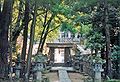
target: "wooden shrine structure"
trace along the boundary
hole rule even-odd
[[[55,49],[58,48],[63,48],[64,50],[64,64],[63,62],[64,66],[67,62],[67,60],[68,62],[71,56],[71,50],[74,46],[74,43],[47,43],[47,47],[49,47],[49,51],[48,55],[51,62],[52,61],[54,63],[55,58],[54,60],[55,53]],[[58,63],[58,65],[59,65],[59,64]]]

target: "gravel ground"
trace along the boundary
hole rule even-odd
[[[68,73],[69,77],[70,78],[72,82],[85,82],[83,80],[84,76],[78,73]],[[50,79],[50,82],[60,82],[59,79],[58,74],[57,76],[57,72],[51,72],[45,75]]]
[[[49,78],[50,82],[59,82],[59,78],[58,77],[57,72],[51,72],[45,75]]]
[[[83,80],[84,76],[80,75],[82,74],[76,73],[68,73],[69,76],[72,82],[85,82]]]

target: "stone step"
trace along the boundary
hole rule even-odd
[[[59,71],[58,69],[59,77],[60,82],[71,82],[71,81],[68,75],[66,70],[64,69],[60,69]]]

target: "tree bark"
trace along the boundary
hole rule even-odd
[[[47,17],[47,10],[46,10],[44,19],[43,30],[41,34],[41,35],[38,48],[37,53],[38,54],[40,49],[43,37],[46,27]]]
[[[120,56],[118,54],[117,65],[117,69],[116,67],[117,75],[117,79],[120,79],[120,70],[119,72],[120,68]],[[118,34],[118,45],[120,48],[120,31]]]
[[[28,82],[29,77],[30,73],[31,62],[32,52],[34,41],[35,29],[36,21],[37,7],[36,2],[35,4],[34,11],[32,23],[30,33],[30,43],[28,52],[27,61],[26,75],[27,82]]]
[[[45,28],[46,28],[44,32],[43,37],[40,39],[42,39],[40,43],[39,42],[40,47],[39,45],[38,50],[37,52],[41,52],[42,53],[45,41],[46,41],[47,36],[49,32],[50,25],[52,21],[52,19],[53,19],[55,15],[53,13],[52,15],[46,24]]]
[[[2,10],[1,12],[2,6],[2,2],[0,0],[0,19],[2,15]]]
[[[23,25],[22,25],[24,30],[23,31],[23,44],[21,56],[21,60],[24,61],[25,61],[26,57],[27,41],[28,35],[28,31],[29,17],[30,12],[29,5],[29,0],[26,0],[25,5],[25,12],[23,21]],[[21,72],[20,76],[23,77],[24,77],[25,73],[25,69],[24,65],[20,66],[24,68],[21,70]]]
[[[111,55],[110,42],[110,29],[107,23],[108,23],[108,7],[107,0],[104,0],[104,20],[105,20],[103,25],[104,25],[105,30],[106,42],[106,75],[110,77],[108,78],[112,78],[112,72],[111,67],[112,69],[111,64],[112,64],[111,61]]]
[[[110,38],[109,27],[107,26],[105,27],[106,33],[106,73],[111,79],[112,77],[112,69],[111,71],[112,67],[111,65],[112,65],[111,59],[111,55],[110,42]]]
[[[26,57],[27,41],[28,35],[28,31],[29,17],[30,10],[29,7],[29,0],[26,0],[25,7],[25,12],[23,22],[23,29],[24,27],[23,36],[23,44],[21,58],[24,62]]]
[[[4,0],[4,2],[3,9],[1,13],[0,24],[0,77],[8,77],[8,49],[9,45],[8,40],[8,32],[9,28],[12,18],[12,12],[13,0]]]

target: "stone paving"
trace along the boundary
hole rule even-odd
[[[63,69],[69,71],[73,71],[74,70],[73,67],[52,67],[51,69],[52,71],[59,70]]]
[[[72,68],[60,67],[54,68],[56,67],[52,68],[52,70],[56,70],[59,72],[51,72],[45,75],[50,79],[50,82],[85,82],[83,80],[84,76],[83,75],[79,73],[71,72],[67,72],[67,70],[71,70],[72,71]]]
[[[62,69],[60,69],[59,71],[58,69],[59,77],[60,82],[71,82],[71,81],[66,70]]]

